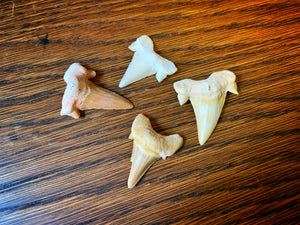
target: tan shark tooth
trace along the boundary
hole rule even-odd
[[[132,164],[128,180],[128,188],[133,188],[136,184],[142,177],[146,171],[150,168],[152,164],[158,160],[161,156],[164,160],[168,156],[173,155],[182,145],[183,141],[182,137],[177,134],[166,136],[160,134],[154,131],[148,118],[142,114],[139,114],[135,119],[132,125],[131,132],[129,138],[133,140],[133,149],[131,159]]]
[[[64,94],[63,98],[62,103],[61,115],[66,115],[70,116],[74,118],[79,118],[80,116],[79,110],[96,109],[129,109],[133,107],[133,106],[127,99],[120,96],[115,93],[100,87],[88,80],[96,76],[95,71],[86,69],[78,63],[73,63],[68,69],[65,73],[64,79],[67,84]]]
[[[129,49],[135,52],[133,57],[124,75],[119,84],[120,88],[124,87],[144,78],[155,74],[159,83],[163,80],[169,75],[176,73],[177,69],[174,63],[162,57],[156,53],[153,49],[153,43],[151,39],[145,35],[140,36],[142,37],[137,38],[135,42],[132,43],[129,47]]]
[[[184,104],[188,99],[191,101],[194,111],[197,123],[198,137],[200,145],[204,144],[210,136],[216,126],[220,116],[225,100],[227,91],[232,92],[230,93],[238,94],[236,85],[235,81],[236,77],[234,73],[225,69],[224,71],[215,72],[210,75],[210,77],[204,80],[197,81],[189,79],[185,79],[174,83],[174,88],[178,95],[178,98],[180,105]]]

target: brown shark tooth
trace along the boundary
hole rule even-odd
[[[142,177],[144,174],[151,166],[154,163],[161,157],[164,159],[168,156],[173,155],[182,145],[183,141],[182,137],[177,134],[166,136],[160,134],[154,131],[148,118],[142,114],[139,114],[135,119],[132,125],[131,133],[129,138],[134,140],[133,145],[133,149],[131,159],[132,164],[128,180],[128,188],[133,188],[136,184]]]
[[[126,99],[112,92],[98,86],[89,80],[90,79],[96,76],[95,71],[86,69],[78,63],[73,63],[68,69],[65,73],[64,79],[67,84],[64,94],[63,98],[62,103],[61,115],[66,115],[70,116],[74,118],[79,118],[80,116],[79,110],[94,109],[129,109],[134,106]]]
[[[220,116],[222,109],[224,105],[227,91],[232,92],[230,93],[238,94],[236,85],[235,81],[236,77],[233,72],[226,70],[212,73],[210,77],[205,80],[196,81],[189,79],[185,79],[174,83],[174,88],[178,95],[178,99],[181,106],[189,100],[190,100],[192,104],[196,118],[197,123],[198,137],[200,145],[203,145],[208,139],[215,128]]]

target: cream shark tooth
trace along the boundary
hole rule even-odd
[[[130,103],[127,99],[120,96],[115,93],[100,87],[88,80],[96,76],[95,71],[86,69],[78,63],[73,63],[68,69],[65,73],[64,79],[67,84],[62,101],[61,115],[67,115],[77,119],[80,115],[79,110],[96,109],[129,109],[133,107],[132,103]]]
[[[200,145],[204,144],[210,136],[216,126],[220,116],[225,100],[227,91],[232,92],[230,93],[238,94],[236,85],[235,81],[236,77],[234,73],[225,69],[224,71],[215,72],[210,75],[210,77],[204,80],[197,81],[189,79],[185,79],[174,83],[174,88],[178,95],[178,99],[181,106],[189,100],[190,100],[192,104],[196,118],[197,123],[198,137]]]
[[[160,134],[154,131],[148,118],[142,114],[139,114],[135,119],[132,125],[131,132],[129,138],[133,140],[133,149],[131,159],[132,164],[128,180],[128,188],[133,188],[136,184],[142,177],[144,174],[151,166],[154,163],[161,157],[164,159],[168,156],[172,155],[182,146],[183,142],[182,137],[177,134],[166,136]]]
[[[134,52],[135,52],[133,57],[124,75],[119,84],[120,89],[121,88],[151,75],[156,74],[156,79],[160,82],[165,79],[169,75],[176,73],[177,69],[174,63],[162,57],[156,53],[153,49],[153,43],[151,39],[145,35],[140,36],[142,37],[137,38],[135,42],[132,43],[128,48]]]

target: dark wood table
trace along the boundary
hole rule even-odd
[[[0,161],[0,224],[226,224],[296,224],[299,219],[300,174],[299,165],[299,86],[300,2],[283,0],[226,1],[130,0],[45,1],[29,0],[2,0],[0,4],[0,72],[1,76],[0,103],[1,108]],[[239,95],[228,94],[218,125],[206,143],[201,147],[198,142],[196,122],[192,106],[189,102],[180,107],[172,83],[187,78],[198,80],[207,78],[211,73],[226,69],[236,73]],[[97,71],[94,83],[128,98],[136,106],[129,110],[87,110],[79,120],[60,115],[62,97],[66,86],[62,75],[73,62],[78,62],[87,67]],[[140,112],[150,117],[154,130],[165,135],[179,133],[184,139],[183,147],[174,155],[156,162],[134,188],[127,189],[127,180],[131,164],[132,141],[128,138],[133,120]],[[179,71],[159,83],[151,76],[124,88],[117,87],[133,55],[128,47],[135,39],[144,34],[151,37],[159,54],[175,63]]]

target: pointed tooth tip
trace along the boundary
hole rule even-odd
[[[236,87],[234,88],[229,89],[230,92],[237,95],[239,94]]]
[[[202,134],[199,138],[199,143],[200,145],[204,145],[210,136],[211,135],[210,133],[207,137],[207,134],[204,135]],[[204,136],[206,135],[206,137]]]
[[[178,94],[177,98],[178,98],[179,103],[181,106],[186,103],[189,99],[189,97],[187,96],[182,95]]]
[[[128,107],[124,109],[130,109],[134,108],[134,105],[130,102],[128,102]]]
[[[131,189],[135,187],[136,185],[141,179],[136,180],[130,179],[128,179],[127,186],[130,190]]]
[[[130,184],[128,181],[128,188],[131,189],[136,185],[134,184],[130,182]]]
[[[237,95],[240,93],[238,92],[236,88],[235,91],[233,93]]]
[[[123,88],[131,84],[132,83],[134,82],[129,82],[125,80],[121,80],[119,84],[119,88]]]
[[[239,94],[237,90],[237,85],[235,82],[229,86],[227,90],[228,91],[234,94],[238,94],[237,95]]]
[[[126,84],[123,84],[125,83],[121,81],[119,84],[119,88],[122,88],[126,86]]]

